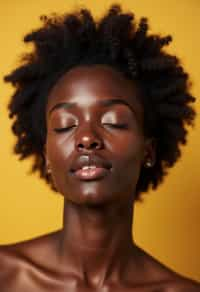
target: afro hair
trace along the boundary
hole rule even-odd
[[[18,67],[5,77],[5,81],[11,83],[15,89],[8,106],[9,112],[9,117],[13,119],[12,130],[17,139],[14,149],[14,153],[18,154],[21,160],[33,156],[32,172],[38,171],[41,178],[45,179],[56,192],[51,179],[46,170],[43,150],[46,138],[45,108],[49,91],[56,82],[60,76],[75,66],[100,64],[109,65],[123,73],[130,80],[137,81],[144,95],[143,101],[145,114],[145,135],[156,139],[156,164],[151,168],[142,168],[136,191],[136,200],[141,200],[141,192],[147,192],[149,188],[156,189],[168,172],[168,168],[172,167],[181,155],[180,144],[186,144],[187,125],[192,125],[195,117],[195,112],[191,104],[196,100],[189,92],[190,83],[188,81],[188,75],[184,70],[179,59],[175,56],[169,54],[162,49],[172,41],[171,35],[163,36],[148,33],[149,27],[147,18],[142,18],[136,23],[134,13],[123,13],[120,5],[112,5],[102,18],[96,21],[88,9],[83,9],[62,15],[41,16],[42,26],[23,37],[25,43],[33,43],[34,47],[31,53],[24,54]]]

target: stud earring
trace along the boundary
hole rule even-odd
[[[51,169],[49,165],[47,166],[46,167],[46,172],[47,174],[51,174]]]
[[[153,167],[152,166],[152,162],[149,160],[146,161],[144,166],[147,168]]]

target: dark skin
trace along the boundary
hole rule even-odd
[[[46,144],[44,148],[47,167],[50,171],[54,185],[64,197],[64,211],[63,230],[24,242],[0,247],[0,263],[1,269],[0,282],[1,292],[40,292],[51,291],[62,292],[66,291],[79,292],[93,291],[106,292],[114,291],[119,292],[157,292],[200,291],[200,285],[193,281],[182,277],[160,263],[136,245],[132,236],[132,223],[135,188],[142,168],[146,160],[150,160],[153,166],[156,158],[156,152],[154,140],[144,136],[143,107],[140,101],[140,91],[136,84],[125,78],[122,74],[107,66],[99,65],[89,67],[85,66],[74,68],[59,79],[50,92],[46,109],[47,133]],[[98,179],[82,180],[72,175],[71,170],[74,160],[82,155],[96,155],[109,162],[113,166],[107,171],[105,176]],[[123,124],[127,127],[118,127]]]

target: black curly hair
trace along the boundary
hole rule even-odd
[[[11,83],[15,87],[15,91],[8,105],[9,117],[14,119],[12,126],[12,131],[18,137],[14,149],[14,153],[19,154],[19,160],[30,156],[34,157],[31,172],[39,171],[40,177],[46,180],[56,192],[50,177],[46,171],[45,160],[43,152],[46,136],[45,109],[49,92],[60,76],[75,66],[100,64],[109,65],[123,73],[128,78],[138,83],[143,93],[143,98],[145,126],[145,135],[156,139],[157,146],[156,155],[156,164],[151,168],[142,168],[136,191],[136,200],[141,200],[141,193],[147,191],[151,186],[154,190],[163,180],[168,168],[172,167],[181,155],[180,144],[186,144],[187,125],[193,126],[195,111],[191,105],[196,99],[189,93],[190,84],[188,80],[188,75],[184,70],[178,57],[166,53],[163,49],[173,38],[169,35],[163,37],[156,34],[148,34],[149,28],[147,18],[141,18],[137,24],[133,13],[124,13],[119,5],[115,4],[110,7],[108,12],[99,20],[95,20],[88,9],[81,9],[68,14],[60,15],[41,16],[42,26],[23,37],[25,43],[33,42],[34,48],[31,53],[26,53],[22,58],[21,65],[5,77],[5,81]]]

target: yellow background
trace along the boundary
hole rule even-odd
[[[61,0],[9,0],[0,2],[0,78],[0,140],[1,144],[0,149],[1,199],[0,210],[0,243],[5,244],[31,238],[61,228],[63,202],[61,197],[52,193],[46,185],[36,175],[31,176],[27,174],[30,168],[31,161],[18,162],[17,157],[11,153],[14,140],[10,130],[10,122],[7,116],[6,107],[12,88],[2,82],[2,77],[18,64],[20,54],[27,50],[21,40],[26,33],[40,25],[39,18],[40,14],[48,14],[52,12],[65,12],[72,8],[82,5],[88,6],[96,15],[100,15],[113,1],[99,0],[95,1],[89,0],[85,1]],[[167,265],[184,275],[200,280],[200,193],[199,166],[200,158],[198,145],[200,136],[199,127],[200,121],[198,115],[195,128],[190,131],[188,146],[184,149],[182,158],[171,171],[165,182],[156,192],[152,192],[147,195],[143,204],[137,204],[134,223],[134,235],[137,243]],[[131,9],[135,13],[136,19],[146,15],[150,21],[150,27],[154,33],[173,34],[174,40],[168,51],[177,54],[181,59],[186,70],[190,73],[193,84],[192,93],[197,97],[200,90],[200,64],[199,60],[200,44],[199,30],[200,24],[200,0],[170,0],[166,1],[154,0],[122,0],[122,6],[126,9]],[[200,104],[198,99],[195,107],[199,110]]]

